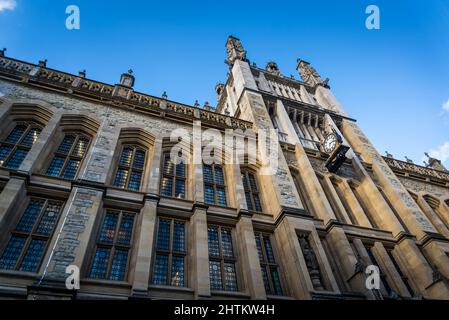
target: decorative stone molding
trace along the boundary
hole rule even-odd
[[[449,183],[449,173],[441,171],[436,170],[431,168],[425,167],[391,158],[387,157],[384,157],[384,161],[388,164],[391,169],[397,172],[398,171],[404,173],[416,175],[421,176],[425,178],[435,178]]]
[[[0,57],[0,77],[15,81],[25,82],[29,84],[53,90],[103,102],[109,103],[115,106],[125,106],[138,111],[149,112],[147,111],[160,112],[160,107],[165,101],[167,104],[166,114],[183,121],[187,119],[191,120],[198,119],[213,126],[245,130],[253,127],[253,123],[210,111],[178,103],[136,92],[124,87],[119,87],[123,90],[118,90],[112,85],[90,80],[77,76],[5,57]]]

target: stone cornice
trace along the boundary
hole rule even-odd
[[[151,112],[158,114],[162,113],[167,117],[171,117],[175,120],[186,121],[201,120],[205,125],[209,125],[220,128],[247,129],[253,128],[253,124],[250,122],[191,106],[137,92],[131,89],[118,85],[115,86],[96,81],[91,80],[78,76],[6,57],[0,57],[0,78],[21,82],[33,86],[43,87],[46,89],[73,95],[79,97],[97,101],[101,103],[108,103],[114,106],[123,107],[127,107],[132,110],[138,111]]]
[[[449,186],[449,172],[445,172],[436,170],[431,168],[425,167],[395,159],[387,157],[383,157],[385,161],[394,172],[402,174],[403,176],[406,174],[424,178],[425,179],[427,178],[439,180],[443,185]]]

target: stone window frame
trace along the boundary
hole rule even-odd
[[[64,180],[72,181],[77,179],[79,177],[84,164],[86,159],[90,153],[94,143],[92,135],[85,132],[81,130],[68,130],[62,129],[61,134],[57,136],[59,142],[53,149],[51,153],[51,161],[49,161],[45,168],[44,174],[47,176]],[[71,160],[80,161],[79,166],[73,179],[68,179],[63,176],[68,164]],[[64,157],[64,162],[61,168],[60,172],[58,176],[48,174],[55,157]],[[89,141],[86,148],[84,153],[81,157],[73,155],[74,150],[81,138],[87,138]],[[67,154],[62,153],[58,151],[67,136],[76,136],[72,146]]]
[[[168,197],[185,200],[188,196],[188,166],[185,160],[182,164],[184,167],[184,176],[178,176],[177,171],[177,166],[181,164],[174,165],[173,170],[173,174],[167,174],[164,169],[165,169],[166,163],[167,158],[170,158],[170,151],[162,151],[161,164],[161,177],[160,181],[159,192],[161,196]],[[169,179],[172,183],[172,191],[171,195],[162,194],[162,186],[164,179]],[[184,193],[183,197],[176,197],[176,182],[181,179],[184,183]]]
[[[263,191],[260,187],[260,183],[258,175],[255,170],[245,167],[241,167],[240,172],[242,176],[242,181],[244,189],[245,197],[247,203],[247,207],[249,211],[259,213],[263,213],[264,211]],[[256,186],[256,191],[251,184],[250,179],[250,175],[252,175],[254,179]],[[259,200],[260,209],[256,207],[254,198],[256,194]],[[244,174],[247,182],[248,190],[245,188],[245,184],[243,178]],[[248,205],[248,199],[245,193],[249,193],[250,203]],[[251,209],[249,208],[251,204]]]
[[[148,162],[148,156],[149,152],[148,148],[146,148],[138,144],[134,143],[121,143],[120,150],[117,161],[116,160],[114,172],[112,179],[112,186],[119,189],[123,190],[132,191],[138,192],[142,190],[142,186],[144,181],[145,173],[146,166]],[[131,173],[136,172],[140,173],[140,184],[137,190],[128,188],[131,181]],[[128,174],[125,183],[124,187],[118,186],[115,183],[119,170],[127,170]],[[122,165],[120,162],[125,148],[129,148],[133,150],[131,159],[130,161],[130,165]],[[135,155],[137,151],[142,151],[145,153],[143,167],[141,168],[135,167],[134,164]]]
[[[418,290],[415,289],[408,276],[403,272],[403,268],[401,267],[400,263],[393,253],[394,249],[394,246],[389,246],[384,244],[385,249],[388,255],[390,260],[394,266],[400,277],[403,283],[409,292],[409,294],[414,298],[417,294]]]
[[[230,201],[228,192],[227,183],[227,174],[224,165],[215,163],[210,164],[206,164],[204,162],[202,166],[203,178],[203,182],[204,190],[206,189],[206,186],[212,187],[214,191],[214,204],[206,202],[206,199],[204,199],[204,202],[209,205],[217,206],[222,207],[229,207],[229,201]],[[211,167],[212,171],[212,178],[213,182],[209,182],[204,179],[204,171],[205,166],[207,166]],[[226,198],[226,203],[225,205],[221,204],[218,203],[218,196],[217,189],[221,189],[220,188],[224,189],[224,194]],[[221,170],[223,177],[223,183],[225,184],[221,184],[217,183],[215,176],[216,167],[221,169]],[[204,191],[204,198],[206,192]]]
[[[387,298],[391,292],[395,290],[394,287],[394,282],[384,271],[384,263],[377,257],[375,252],[373,252],[373,247],[374,249],[375,242],[381,242],[387,252],[388,244],[382,242],[377,240],[376,241],[365,239],[361,239],[364,248],[368,256],[370,264],[374,265],[378,267],[380,272],[380,279],[381,287],[378,291],[380,295]],[[360,253],[357,247],[351,242],[350,242],[354,250],[360,257]],[[385,295],[382,291],[382,289],[385,290]],[[392,280],[393,284],[389,282]]]
[[[65,207],[66,201],[57,198],[53,199],[39,195],[30,194],[26,196],[25,201],[18,209],[21,213],[14,216],[14,227],[11,226],[6,234],[3,238],[4,242],[0,244],[0,260],[3,255],[9,243],[10,239],[14,236],[26,239],[19,256],[16,261],[15,267],[12,269],[0,269],[1,270],[10,270],[14,271],[38,273],[39,270],[47,254],[49,247],[58,225]],[[39,263],[36,267],[35,271],[20,271],[20,266],[29,248],[30,242],[33,240],[42,240],[47,242],[42,252]],[[37,230],[40,224],[43,219],[50,202],[57,204],[60,206],[57,219],[55,220],[52,231],[48,234],[37,233]],[[22,220],[27,209],[32,201],[43,201],[42,206],[31,228],[31,231],[21,231],[17,229]]]
[[[188,266],[189,262],[188,255],[188,221],[184,219],[176,217],[172,217],[164,215],[158,215],[157,220],[157,228],[154,235],[155,237],[153,252],[154,252],[151,265],[150,280],[149,279],[150,285],[163,286],[167,286],[177,288],[189,288]],[[167,280],[165,284],[160,284],[154,283],[154,274],[156,263],[157,255],[162,255],[168,257],[167,273]],[[171,284],[172,266],[173,257],[182,257],[184,260],[184,283],[180,286]],[[169,240],[169,249],[165,250],[158,247],[159,228],[161,220],[170,221]],[[173,248],[174,233],[174,229],[175,223],[182,223],[184,227],[184,251],[175,251]]]
[[[8,136],[19,123],[34,123],[41,129],[41,133],[44,131],[54,114],[47,108],[47,104],[43,105],[40,101],[28,100],[25,102],[13,102],[9,108],[6,118],[1,118],[2,124],[0,127],[0,137],[6,137],[0,141],[6,140]],[[36,141],[29,148],[28,153],[23,160],[26,160],[27,156],[31,153],[39,140],[40,134]],[[7,167],[0,166],[1,167],[6,168]],[[16,169],[20,169],[20,167]]]
[[[241,292],[243,286],[240,282],[241,275],[239,275],[237,250],[238,248],[235,244],[236,239],[235,232],[235,227],[214,223],[207,223],[208,237],[208,246],[209,268],[209,277],[210,275],[210,270],[211,262],[215,262],[220,263],[221,289],[212,289],[212,281],[210,281],[210,286],[211,292]],[[223,229],[230,231],[231,238],[232,244],[232,248],[233,256],[226,257],[223,255],[222,234]],[[209,243],[209,228],[218,228],[218,244],[219,254],[218,256],[212,255],[210,250]],[[225,263],[232,263],[234,268],[236,290],[228,290],[228,286],[226,284],[226,273],[224,269]]]
[[[9,126],[9,133],[3,137],[0,141],[0,148],[5,146],[11,149],[5,159],[1,160],[0,167],[13,170],[18,170],[23,162],[26,156],[30,151],[38,139],[41,133],[44,128],[44,126],[37,121],[32,119],[28,120],[13,120],[13,127]],[[10,160],[14,157],[18,150],[26,151],[26,154],[24,158],[17,168],[8,167],[7,165]],[[13,134],[16,129],[22,126],[26,127],[24,131],[17,140],[16,142],[7,142],[8,137]],[[31,145],[26,145],[22,143],[27,137],[31,130],[38,130],[39,132],[36,138]]]
[[[97,229],[94,233],[94,238],[93,249],[87,264],[88,268],[87,267],[85,278],[91,280],[109,281],[118,282],[129,282],[131,267],[131,263],[133,259],[135,238],[138,232],[137,227],[139,213],[132,210],[112,207],[107,207],[102,210],[97,228]],[[115,251],[117,250],[117,246],[119,250],[127,250],[128,253],[127,258],[127,263],[124,272],[124,280],[119,280],[109,279],[110,274]],[[99,278],[91,277],[91,273],[96,254],[98,248],[105,248],[110,249],[106,271],[104,278]],[[116,224],[112,243],[105,243],[100,240],[103,225],[106,217],[109,212],[111,212],[119,215]],[[133,226],[129,244],[117,244],[117,239],[124,214],[133,215]]]
[[[281,296],[285,296],[286,290],[281,271],[281,268],[278,262],[277,250],[273,244],[273,235],[270,233],[255,230],[256,245],[256,249],[258,250],[257,243],[257,239],[259,239],[261,247],[262,255],[262,260],[258,251],[259,260],[261,267],[261,269],[265,269],[267,276],[269,291],[267,291],[266,284],[264,280],[265,290],[267,295]],[[278,274],[280,287],[281,291],[277,293],[274,285],[271,272],[271,268],[275,268]],[[270,262],[267,255],[266,245],[264,241],[266,237],[270,243],[274,261]]]

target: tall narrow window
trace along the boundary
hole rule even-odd
[[[186,254],[185,241],[185,223],[181,221],[171,219],[159,218],[156,246],[156,253],[153,270],[152,283],[158,285],[167,285],[181,287],[185,287],[185,258]]]
[[[104,279],[120,281],[125,281],[126,279],[129,257],[131,251],[135,216],[133,213],[111,210],[107,210],[100,229],[95,252],[88,277],[96,279]]]
[[[410,285],[408,278],[402,271],[396,259],[393,254],[392,249],[387,249],[387,252],[392,262],[401,278],[403,282],[407,288],[411,296],[413,296],[415,295],[414,291]]]
[[[0,166],[2,166],[13,169],[18,169],[34,144],[37,140],[42,129],[39,125],[33,122],[24,122],[16,125],[15,127],[4,141],[0,141]]]
[[[211,290],[238,291],[235,263],[236,262],[234,254],[231,232],[231,229],[217,226],[208,226],[208,238],[209,260],[209,269]]]
[[[251,172],[247,170],[243,170],[241,174],[242,176],[243,184],[245,193],[245,197],[247,202],[248,210],[253,211],[262,212],[262,208],[259,194],[259,190],[256,179],[255,175]]]
[[[185,199],[186,195],[186,167],[183,161],[175,165],[170,159],[170,153],[165,153],[163,159],[163,177],[161,181],[161,195],[169,197],[173,197],[181,199]]]
[[[255,236],[256,240],[256,244],[264,282],[265,288],[267,294],[282,295],[283,293],[279,272],[279,268],[275,260],[273,249],[271,245],[270,236],[266,234],[256,233]]]
[[[223,170],[221,166],[216,164],[210,165],[203,164],[203,168],[204,190],[205,203],[213,205],[227,206],[227,201],[225,181]]]
[[[53,159],[48,168],[46,174],[51,176],[58,177],[69,180],[75,179],[76,177],[82,162],[87,152],[90,142],[90,138],[80,133],[67,133],[55,153]]]
[[[42,260],[49,242],[52,236],[60,215],[63,204],[62,202],[36,198],[31,198],[29,203],[19,222],[11,234],[9,241],[0,258],[0,269],[6,269],[30,272],[37,272]]]
[[[386,276],[378,262],[372,250],[372,247],[367,245],[365,245],[365,248],[367,252],[372,264],[376,265],[379,269],[380,273],[380,278],[383,285],[388,295],[390,295],[393,293],[392,289],[389,284],[386,278]]]
[[[114,182],[114,186],[119,188],[132,190],[135,191],[139,191],[141,186],[141,182],[145,165],[146,156],[146,152],[144,149],[134,146],[130,145],[126,145],[122,147],[119,161],[117,170],[115,176]]]

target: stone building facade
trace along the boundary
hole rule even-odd
[[[299,59],[297,65],[302,81],[282,75],[273,61],[264,70],[251,63],[239,39],[230,36],[226,44],[229,72],[225,83],[216,85],[218,99],[217,108],[191,106],[137,92],[133,88],[135,78],[131,71],[122,75],[119,85],[111,85],[87,79],[84,72],[74,75],[48,68],[45,60],[36,65],[8,57],[0,50],[0,299],[384,299],[449,299],[449,174],[437,159],[431,159],[426,167],[380,155],[353,119],[348,115],[333,95],[328,84],[308,62]],[[188,150],[187,158],[198,159],[203,151],[193,146],[207,128],[222,133],[231,130],[274,130],[279,140],[278,168],[274,175],[260,174],[264,160],[253,163],[228,162],[209,164],[187,160],[176,164],[171,161],[170,153],[176,143]],[[329,133],[334,133],[348,149],[341,156],[338,168],[330,170],[328,164],[333,154],[323,151],[323,145]],[[67,290],[68,266],[79,268],[80,286],[79,290]],[[367,288],[368,266],[376,266],[380,272],[380,288]],[[171,133],[182,128],[188,133],[189,141],[171,141]]]

